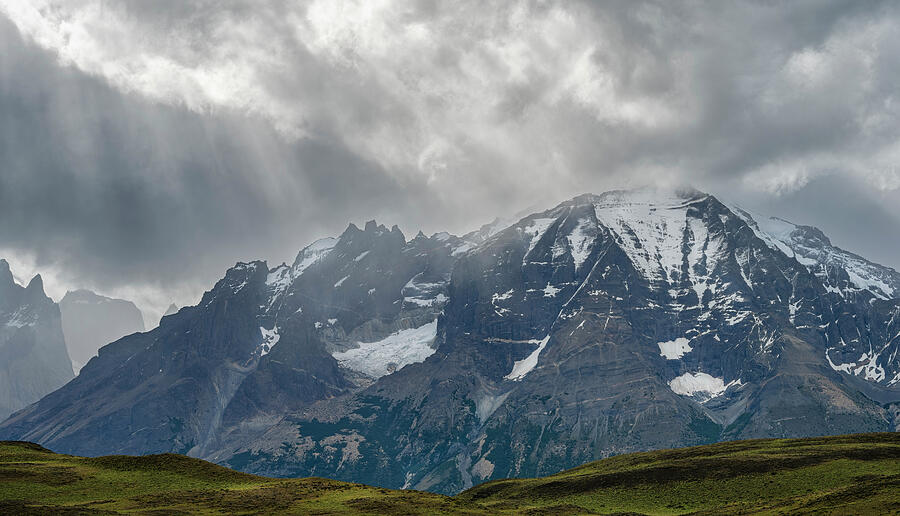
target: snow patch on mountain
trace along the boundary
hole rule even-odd
[[[687,219],[687,208],[698,199],[687,199],[676,193],[642,191],[612,192],[598,198],[594,206],[597,219],[615,234],[620,245],[626,253],[639,273],[652,282],[664,284],[679,276],[684,259],[683,241]]]
[[[594,222],[586,218],[580,220],[576,226],[567,237],[576,269],[576,272],[587,259],[591,253],[594,237],[590,230],[595,227]]]
[[[273,325],[273,329],[267,329],[261,326],[259,328],[263,339],[258,348],[260,356],[264,356],[269,353],[280,340],[280,335],[277,326]]]
[[[339,240],[332,237],[318,239],[305,248],[299,253],[297,258],[293,267],[293,275],[296,277],[303,273],[308,267],[325,258],[331,252]]]
[[[674,360],[682,358],[687,353],[691,352],[692,348],[689,344],[688,338],[680,337],[672,341],[661,342],[657,343],[660,350],[660,355],[664,357],[668,360]]]
[[[900,293],[900,274],[892,269],[877,264],[835,246],[817,229],[806,226],[800,226],[780,218],[762,216],[736,206],[730,206],[731,210],[742,218],[751,228],[759,238],[772,248],[780,251],[804,265],[824,282],[829,291],[844,295],[848,293],[830,283],[826,268],[830,266],[842,268],[847,274],[853,289],[869,291],[873,295],[882,299],[896,299]]]
[[[492,294],[492,303],[496,304],[497,301],[502,301],[507,300],[511,298],[513,293],[514,293],[514,289],[510,289],[502,294],[496,293]]]
[[[426,281],[422,279],[424,273],[419,273],[408,281],[401,290],[404,304],[410,304],[422,307],[431,307],[437,305],[439,306],[447,302],[449,298],[443,293],[450,278],[446,278],[442,281]]]
[[[508,314],[512,312],[508,309],[498,305],[498,301],[499,302],[505,301],[511,298],[514,292],[514,289],[510,289],[502,294],[498,293],[493,293],[491,300],[492,305],[496,314],[502,316],[503,316]]]
[[[552,285],[548,282],[544,289],[541,290],[544,292],[544,297],[555,297],[557,293],[561,290],[557,287]]]
[[[16,310],[10,317],[6,324],[9,327],[20,328],[28,326],[34,326],[37,319],[36,313],[27,305],[26,305]]]
[[[268,305],[270,309],[282,293],[286,291],[301,274],[310,266],[324,259],[336,245],[339,239],[331,238],[323,238],[316,241],[300,251],[293,266],[281,265],[269,271],[265,282],[271,292]]]
[[[293,282],[294,276],[291,268],[285,265],[281,265],[273,269],[267,274],[266,285],[277,293],[281,292],[287,288]]]
[[[893,299],[897,297],[897,291],[892,287],[882,280],[876,277],[874,273],[863,264],[857,263],[845,263],[844,265],[851,282],[858,288],[872,292],[875,295],[884,299]]]
[[[751,228],[757,236],[767,244],[770,248],[778,250],[790,257],[795,257],[796,254],[789,244],[791,233],[796,229],[794,225],[782,219],[774,217],[767,217],[758,215],[755,217],[749,212],[743,209],[732,207],[732,211],[739,215]]]
[[[690,247],[687,257],[689,281],[691,287],[696,293],[699,303],[702,304],[703,296],[706,291],[716,292],[718,286],[712,274],[717,264],[724,257],[726,245],[721,235],[711,235],[706,224],[703,220],[688,216],[686,220],[687,236]]]
[[[651,189],[624,192],[611,192],[595,198],[594,207],[596,217],[600,223],[611,231],[619,245],[623,249],[638,272],[657,288],[668,286],[673,299],[693,291],[701,305],[707,290],[715,294],[721,287],[714,274],[718,264],[728,256],[724,234],[712,232],[708,221],[691,208],[709,197],[693,191],[682,192]]]
[[[855,362],[835,364],[828,353],[835,348],[830,348],[825,353],[826,359],[833,370],[856,376],[861,376],[868,381],[881,382],[885,380],[886,376],[886,372],[884,368],[878,364],[879,354],[875,353],[863,353],[859,359]],[[893,379],[891,384],[895,383],[897,379]]]
[[[529,245],[523,259],[523,263],[527,261],[527,257],[535,247],[548,228],[558,219],[555,218],[534,218],[522,231],[529,239]]]
[[[504,377],[505,379],[515,381],[521,380],[536,367],[540,354],[546,346],[551,335],[548,335],[540,340],[532,339],[527,342],[539,345],[536,349],[524,359],[515,361],[511,372]]]
[[[358,342],[359,347],[340,352],[333,353],[333,357],[344,367],[363,374],[371,378],[376,379],[398,370],[409,364],[422,362],[436,351],[431,347],[437,333],[437,319],[420,327],[398,331],[379,341],[365,343]]]
[[[451,252],[451,256],[455,257],[464,254],[470,250],[476,247],[476,244],[471,242],[465,242],[453,248]]]
[[[672,391],[679,395],[692,396],[699,398],[704,401],[717,397],[725,393],[729,387],[742,385],[739,379],[726,384],[722,378],[715,377],[703,372],[697,372],[695,373],[686,373],[670,381],[669,385]]]

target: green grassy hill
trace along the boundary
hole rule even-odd
[[[486,483],[453,497],[413,491],[397,491],[322,479],[272,479],[240,473],[196,459],[170,454],[139,457],[117,456],[86,458],[57,454],[31,443],[0,442],[0,514],[248,514],[271,513],[319,514],[606,514],[610,513],[669,514],[724,514],[743,513],[782,514],[804,512],[832,514],[900,514],[900,434],[862,434],[804,439],[739,441],[682,449],[630,454],[598,461],[545,478],[500,480]]]

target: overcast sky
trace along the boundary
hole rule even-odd
[[[411,234],[444,230],[461,233],[530,205],[548,207],[575,194],[648,184],[690,184],[769,214],[822,228],[836,244],[900,269],[900,9],[895,2],[854,1],[726,2],[524,2],[185,0],[0,0],[0,255],[8,258],[20,279],[39,271],[54,298],[77,286],[135,300],[153,322],[169,303],[192,303],[237,260],[290,261],[307,242],[373,218]]]

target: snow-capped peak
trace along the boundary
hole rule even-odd
[[[719,258],[718,254],[722,243],[718,236],[710,234],[706,223],[690,214],[689,207],[705,200],[708,196],[694,190],[671,190],[642,189],[630,191],[616,191],[601,195],[594,202],[595,213],[598,221],[613,233],[619,245],[626,253],[639,273],[652,283],[660,285],[669,283],[681,276],[682,267],[687,257],[689,263],[705,262],[708,270],[712,269]],[[699,276],[690,280],[700,298],[707,287],[707,278]],[[689,268],[691,274],[694,268]]]
[[[820,278],[830,290],[843,294],[847,294],[847,287],[832,284],[828,271],[828,267],[836,267],[844,270],[849,278],[849,290],[866,290],[876,297],[883,299],[894,299],[900,295],[900,274],[890,268],[873,263],[859,256],[835,246],[821,231],[814,227],[798,225],[778,217],[765,217],[734,205],[731,209],[753,229],[757,236],[771,247],[797,260]]]
[[[326,237],[315,241],[299,252],[292,269],[292,276],[297,277],[304,272],[307,268],[328,255],[338,242],[338,238]]]

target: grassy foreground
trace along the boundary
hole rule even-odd
[[[196,459],[170,454],[139,457],[117,456],[86,458],[57,454],[30,443],[0,441],[0,514],[281,514],[595,514],[622,513],[637,514],[729,514],[740,513],[783,514],[805,512],[832,514],[900,514],[900,435],[883,433],[802,439],[737,441],[690,448],[623,455],[599,461],[544,478],[500,480],[486,483],[453,497],[413,491],[397,491],[322,479],[272,479],[240,473]]]

